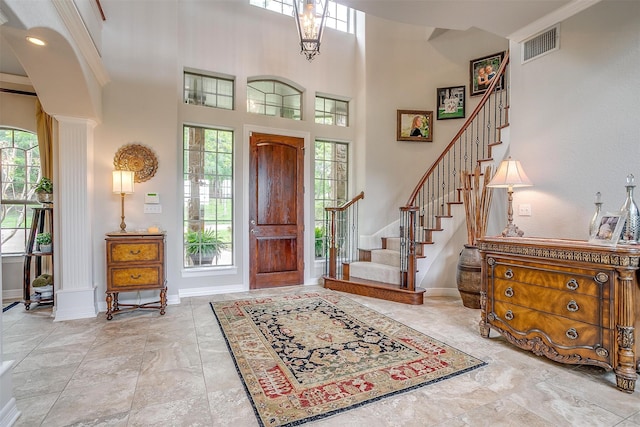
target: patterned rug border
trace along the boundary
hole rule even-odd
[[[377,402],[381,400],[402,394],[458,376],[482,367],[487,365],[487,362],[446,343],[417,330],[378,311],[340,294],[314,291],[291,295],[306,296],[313,295],[321,297],[329,295],[338,295],[342,298],[350,301],[354,304],[362,306],[369,310],[373,311],[402,325],[416,333],[426,336],[431,339],[479,361],[477,365],[472,366],[407,388],[398,390],[382,395],[342,408],[279,425],[276,427],[290,427],[297,426],[329,417]],[[266,427],[263,422],[240,369],[231,345],[220,320],[214,308],[213,302],[209,302],[210,307],[219,326],[225,341],[228,351],[232,358],[235,368],[260,427]],[[276,296],[267,296],[217,301],[215,303],[236,303],[240,301],[255,301],[267,298],[281,299],[287,295],[278,295]]]
[[[7,311],[13,307],[19,304],[21,302],[17,301],[15,301],[9,304],[5,306],[4,305],[2,311],[3,313]]]

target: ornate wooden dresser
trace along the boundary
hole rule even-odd
[[[637,375],[640,370],[640,342],[635,331],[640,329],[640,290],[637,278],[640,256],[640,245],[620,245],[613,247],[595,245],[580,241],[527,238],[484,237],[478,244],[482,255],[482,278],[480,334],[487,339],[491,328],[500,333],[512,344],[561,363],[598,365],[608,370],[615,369],[617,388],[630,394],[634,391]]]
[[[123,311],[123,307],[127,307],[127,310],[142,308],[159,309],[161,315],[165,315],[166,301],[165,258],[164,254],[165,238],[164,233],[113,232],[106,235],[107,289],[106,288],[107,319],[111,320],[113,315]],[[119,302],[119,292],[145,291],[146,290],[160,290],[159,301],[139,304],[124,304]]]

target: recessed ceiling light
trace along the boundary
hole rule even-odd
[[[31,43],[39,46],[43,46],[46,45],[45,41],[42,40],[38,38],[31,36],[27,36],[26,39]]]

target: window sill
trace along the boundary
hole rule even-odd
[[[2,262],[6,264],[14,264],[23,263],[24,259],[24,254],[2,254]]]
[[[236,275],[238,272],[238,268],[234,266],[227,266],[223,267],[204,267],[198,268],[182,269],[182,274],[181,274],[183,278],[198,277],[214,276],[231,275]]]

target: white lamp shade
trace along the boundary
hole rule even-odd
[[[525,173],[519,161],[512,160],[510,156],[507,160],[503,160],[495,174],[487,186],[497,188],[522,187],[531,186],[533,185]]]
[[[116,170],[113,173],[113,179],[112,183],[113,193],[122,194],[132,194],[134,191],[134,176],[135,172],[132,171]]]

